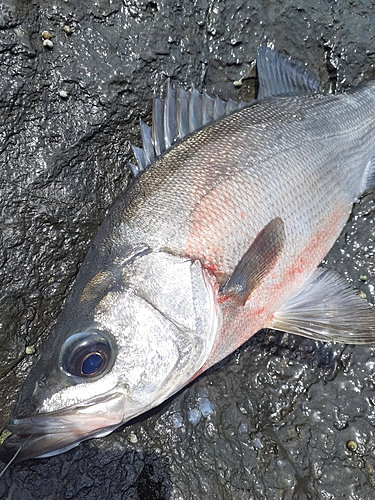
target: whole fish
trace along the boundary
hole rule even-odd
[[[169,87],[165,101],[155,97],[152,128],[141,122],[143,149],[133,147],[138,165],[130,165],[136,178],[110,210],[83,263],[72,292],[43,351],[25,383],[7,426],[13,435],[5,441],[6,450],[18,453],[17,460],[58,454],[87,439],[105,435],[132,418],[161,403],[215,363],[224,358],[262,328],[270,327],[316,339],[355,343],[375,341],[375,317],[371,306],[332,271],[315,270],[343,229],[354,203],[374,182],[375,122],[375,82],[341,95],[323,94],[319,83],[302,68],[266,46],[260,49],[257,57],[259,99],[249,104],[223,101],[198,92]]]

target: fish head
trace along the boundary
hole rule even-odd
[[[132,418],[158,405],[193,379],[210,354],[215,342],[220,322],[212,279],[199,262],[161,252],[139,252],[138,257],[114,263],[93,273],[85,263],[70,297],[41,355],[25,382],[12,413],[7,428],[14,434],[3,443],[11,454],[21,448],[17,460],[36,457],[46,457],[61,453],[92,437],[102,437]]]

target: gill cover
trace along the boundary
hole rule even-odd
[[[165,252],[152,252],[122,268],[122,285],[121,289],[111,290],[101,301],[96,308],[94,318],[101,328],[110,332],[117,339],[118,353],[114,369],[118,369],[119,379],[127,390],[128,403],[134,404],[134,412],[138,414],[166,399],[170,395],[176,392],[193,378],[209,356],[215,343],[220,321],[215,299],[214,285],[199,262],[175,256]]]

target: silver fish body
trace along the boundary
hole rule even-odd
[[[306,92],[292,96],[268,97],[210,123],[167,150],[139,175],[109,212],[85,260],[49,343],[27,379],[8,426],[14,434],[8,441],[9,447],[23,446],[18,459],[61,453],[89,437],[102,436],[137,415],[159,404],[209,367],[232,352],[261,328],[271,326],[316,338],[354,342],[375,341],[374,312],[333,275],[313,272],[334,243],[349,216],[353,204],[373,179],[373,158],[375,151],[375,84],[371,83],[348,93],[337,96]],[[343,320],[340,305],[350,305],[350,313]],[[278,57],[266,51],[264,59]],[[351,325],[355,317],[359,325]],[[277,62],[283,68],[283,58]]]

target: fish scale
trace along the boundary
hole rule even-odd
[[[347,211],[359,193],[361,186],[361,178],[358,174],[374,152],[369,150],[364,158],[359,158],[351,143],[359,140],[351,134],[328,135],[325,130],[340,129],[338,117],[342,116],[346,104],[341,97],[321,96],[320,101],[325,107],[327,118],[321,130],[312,137],[308,131],[316,128],[316,114],[312,116],[311,124],[305,119],[301,131],[301,123],[291,121],[289,127],[283,122],[283,144],[275,152],[273,148],[262,147],[262,143],[273,144],[280,133],[279,122],[285,115],[273,112],[273,120],[266,130],[261,126],[257,126],[262,106],[253,106],[237,112],[211,127],[209,131],[204,130],[178,146],[153,166],[148,176],[141,176],[138,181],[142,189],[152,200],[134,213],[133,220],[138,232],[137,237],[154,248],[167,248],[176,253],[183,253],[187,250],[192,258],[205,258],[199,251],[202,242],[198,236],[202,234],[203,243],[211,242],[212,248],[209,254],[216,266],[230,272],[249,243],[271,217],[280,214],[287,217],[301,217],[305,232],[311,233],[310,224],[320,225],[327,212],[323,207],[334,202],[334,191],[340,202],[345,197],[348,204]],[[228,239],[224,248],[221,234],[216,241],[218,225],[229,224],[233,232],[237,231],[235,223],[246,232],[242,245],[234,245]],[[248,211],[254,198],[256,212],[252,211],[250,221],[240,220],[234,222],[231,208],[225,215],[225,201],[232,198],[241,210]],[[298,111],[308,116],[317,97],[306,97],[302,103],[298,101]],[[348,167],[345,171],[341,170],[339,161],[327,170],[327,158],[334,159],[343,156]],[[164,179],[172,164],[178,164],[181,172],[176,178]],[[292,116],[296,98],[285,99],[283,104],[288,108],[287,117]],[[224,152],[231,152],[230,163],[222,165],[220,146]],[[164,177],[161,189],[154,190],[154,176]],[[222,144],[212,143],[212,137],[227,136],[227,141]],[[306,244],[297,233],[290,239],[302,247]],[[366,134],[366,123],[358,117],[358,123],[362,123],[363,130],[358,130],[360,136]],[[314,196],[307,203],[308,189],[306,183],[313,188]],[[189,238],[190,232],[197,248],[185,243]],[[290,138],[298,136],[298,145],[290,146]],[[349,185],[353,192],[347,192],[347,186],[343,185],[353,175]],[[216,248],[220,249],[220,261],[215,262]],[[158,231],[154,235],[150,228],[158,223]],[[129,216],[125,208],[123,217],[129,225]],[[200,230],[196,233],[195,213]],[[316,198],[320,195],[324,198],[321,205]],[[220,207],[216,212],[205,206]],[[280,173],[279,163],[287,165]],[[308,211],[304,220],[302,206]],[[242,203],[235,197],[240,191]],[[367,125],[369,134],[375,127]],[[226,186],[234,183],[238,184],[233,188]],[[134,198],[138,200],[138,192],[134,192]],[[314,156],[314,165],[309,158]],[[355,170],[349,161],[351,157]],[[225,175],[218,174],[224,169]]]

